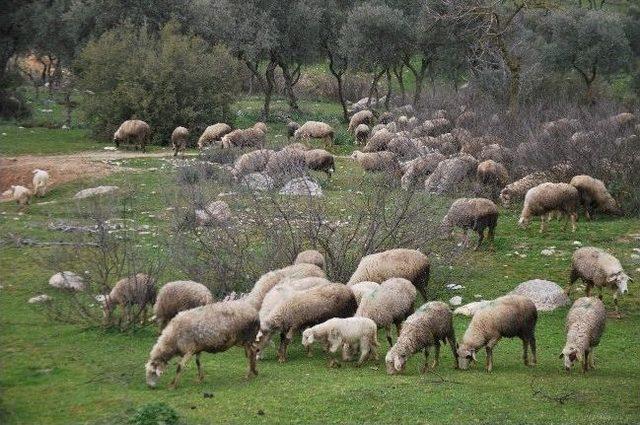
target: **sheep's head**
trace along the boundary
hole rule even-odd
[[[607,282],[612,285],[616,286],[618,294],[623,295],[628,292],[628,283],[633,281],[627,274],[622,271],[618,271],[618,272],[611,275],[607,278]]]
[[[506,188],[504,188],[500,193],[499,197],[500,197],[501,202],[504,207],[508,207],[510,203],[511,199],[511,195],[510,191]]]
[[[385,359],[386,369],[388,374],[392,375],[397,374],[403,371],[407,360],[407,356],[399,353],[393,348],[387,353]]]
[[[578,360],[582,361],[582,356],[579,352],[577,348],[573,347],[565,347],[559,357],[560,359],[564,359],[564,367],[566,371],[570,371],[570,370],[574,363]]]
[[[530,218],[526,215],[523,212],[523,215],[522,213],[518,222],[518,226],[521,228],[527,228],[529,224],[530,220]]]
[[[457,346],[458,364],[460,369],[464,370],[468,369],[469,366],[472,361],[474,362],[477,361],[475,349],[465,344],[462,344]]]
[[[357,150],[356,150],[351,154],[350,158],[353,160],[357,160],[358,158],[362,153],[361,151]]]
[[[453,223],[448,213],[443,219],[440,225],[440,226],[439,230],[442,238],[445,239],[452,235],[453,231]]]
[[[315,335],[312,329],[308,327],[302,334],[302,344],[304,347],[308,347],[314,343],[315,339]]]
[[[270,327],[262,327],[258,332],[256,336],[255,344],[254,345],[256,354],[260,359],[262,349],[266,346],[270,339],[271,335],[273,331]]]
[[[166,362],[161,361],[157,360],[151,360],[145,365],[146,375],[146,379],[147,385],[151,388],[155,388],[157,385],[159,377],[163,374],[164,370],[166,367]]]

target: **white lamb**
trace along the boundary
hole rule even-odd
[[[36,196],[44,196],[46,191],[46,190],[50,177],[49,173],[47,171],[39,169],[32,170],[33,176],[33,191]]]

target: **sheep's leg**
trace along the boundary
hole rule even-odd
[[[565,289],[564,291],[567,296],[569,296],[573,285],[578,278],[578,276],[574,269],[572,267],[572,270],[570,274],[569,284],[568,285]]]
[[[429,355],[429,347],[425,347],[424,352],[425,357],[425,361],[423,366],[420,370],[420,373],[424,374],[425,373],[428,371],[429,367],[428,363]]]
[[[462,247],[466,249],[467,248],[468,248],[470,240],[469,239],[468,233],[468,229],[465,228],[463,231],[463,236]]]
[[[595,367],[594,353],[591,349],[589,359],[589,368],[593,370]]]
[[[528,366],[529,365],[528,356],[528,342],[527,338],[522,338],[523,350],[523,362],[525,366]]]
[[[528,342],[531,352],[531,356],[532,360],[531,360],[530,364],[534,366],[537,365],[536,341],[535,336],[531,335]]]
[[[479,239],[477,244],[474,250],[478,250],[482,243],[484,238],[484,229],[478,231]]]
[[[589,370],[589,361],[590,363],[589,356],[589,351],[587,350],[586,349],[583,355],[582,366],[582,372],[585,373]]]
[[[577,227],[576,225],[577,217],[577,213],[573,212],[570,215],[570,219],[572,228],[572,232],[575,232]]]
[[[495,238],[495,226],[490,226],[488,230],[488,238],[491,245],[490,248],[491,250],[495,249],[494,236]]]
[[[395,323],[397,334],[398,338],[399,337],[401,332],[402,326],[402,321],[401,323],[400,321]]]
[[[249,379],[253,376],[257,376],[258,374],[256,367],[257,357],[254,348],[253,348],[251,343],[249,343],[245,345],[245,351],[246,351],[249,362],[249,368],[246,376],[248,380]]]
[[[586,220],[590,221],[591,219],[591,215],[589,210],[589,206],[586,201],[584,203],[583,201],[583,206],[585,214],[585,216]]]
[[[204,379],[204,374],[201,363],[200,354],[201,353],[197,353],[195,361],[197,366],[197,383],[202,383]]]
[[[456,343],[454,335],[453,337],[447,337],[449,344],[453,354],[454,364],[454,369],[458,369],[459,367],[458,360],[458,356],[456,348]]]
[[[182,374],[184,368],[185,368],[186,364],[190,359],[192,355],[192,353],[186,353],[182,358],[180,362],[178,363],[176,371],[176,375],[169,387],[169,388],[173,389],[177,388],[181,374]]]
[[[615,314],[618,319],[620,319],[622,316],[619,310],[618,300],[618,296],[617,293],[614,293],[613,299],[614,297]]]
[[[350,351],[351,348],[350,348],[349,344],[346,344],[346,343],[342,345],[342,350],[341,354],[342,358],[342,361],[347,361],[351,360]]]
[[[391,334],[391,330],[390,326],[386,326],[385,328],[386,336],[389,346],[392,347],[393,345]]]
[[[282,363],[286,362],[286,355],[288,346],[291,341],[291,339],[288,334],[285,334],[284,331],[281,335],[280,345],[278,353],[278,361]]]
[[[435,356],[433,363],[431,367],[434,369],[439,365],[440,349],[440,344],[437,340],[434,348],[435,352]]]
[[[540,233],[544,233],[546,230],[546,225],[547,219],[546,221],[545,216],[544,214],[541,218]]]
[[[487,343],[486,348],[486,352],[487,356],[486,361],[486,368],[487,372],[491,372],[493,367],[493,354],[492,356],[493,347],[496,345],[500,338],[499,337],[491,340]]]
[[[365,337],[360,340],[360,357],[357,363],[356,362],[356,366],[361,366],[367,358],[369,355],[370,349],[369,342],[366,337]]]

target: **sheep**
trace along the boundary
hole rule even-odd
[[[49,173],[47,171],[39,169],[32,170],[33,176],[32,182],[33,186],[33,190],[32,191],[35,196],[44,196],[46,192],[47,187],[50,177]]]
[[[274,151],[266,149],[259,149],[242,155],[235,160],[232,172],[232,175],[236,178],[249,174],[257,172],[261,172],[265,170],[269,160],[274,153]]]
[[[437,167],[440,162],[446,159],[446,157],[440,153],[434,152],[425,155],[409,162],[404,164],[404,173],[401,179],[401,187],[406,190],[416,185],[417,181],[424,181]]]
[[[486,370],[491,373],[493,366],[493,350],[498,341],[502,338],[510,338],[519,337],[523,343],[523,359],[525,365],[529,365],[528,347],[530,347],[532,355],[532,365],[537,364],[536,349],[535,328],[537,320],[537,311],[534,303],[526,297],[517,295],[506,295],[490,302],[474,314],[468,327],[457,349],[459,367],[463,370],[467,369],[471,360],[476,361],[476,352],[484,346],[487,354],[486,363]]]
[[[491,200],[483,198],[460,198],[455,201],[449,209],[442,222],[442,230],[446,233],[452,233],[453,227],[457,226],[462,228],[464,232],[464,239],[463,246],[468,247],[469,243],[468,230],[471,229],[477,232],[479,236],[478,243],[474,249],[477,250],[483,242],[485,228],[488,228],[488,238],[493,246],[495,231],[499,215],[497,206]]]
[[[375,282],[369,281],[359,282],[354,284],[348,285],[353,293],[357,303],[359,305],[363,297],[375,290],[379,288],[380,284]]]
[[[371,133],[370,127],[365,124],[361,124],[356,127],[356,128],[354,132],[354,136],[355,138],[356,144],[363,145],[365,145]]]
[[[524,205],[518,223],[520,227],[525,228],[528,224],[532,216],[541,216],[541,221],[540,234],[546,230],[546,218],[550,213],[557,212],[568,215],[571,223],[572,233],[576,231],[577,207],[579,200],[579,195],[576,188],[566,183],[551,183],[547,182],[539,185],[529,190],[525,196]]]
[[[180,151],[184,151],[186,149],[188,141],[189,132],[187,128],[180,126],[174,129],[171,135],[171,141],[174,152],[174,156],[177,156]]]
[[[310,147],[302,143],[296,142],[298,143],[292,143],[283,147],[282,150],[289,149],[293,149],[302,151],[306,151],[310,150]]]
[[[429,369],[428,360],[430,347],[435,347],[435,358],[431,368],[438,366],[440,351],[440,343],[449,343],[454,357],[454,368],[458,368],[458,358],[456,348],[455,332],[453,326],[453,315],[447,304],[437,301],[433,301],[424,304],[404,322],[395,345],[388,351],[385,358],[387,374],[396,374],[403,371],[407,361],[411,356],[419,351],[424,350],[425,362],[420,373],[424,373]]]
[[[266,141],[266,135],[262,128],[251,128],[245,129],[236,129],[224,135],[221,140],[221,144],[222,148],[238,147],[243,148],[249,147],[262,149],[265,145]]]
[[[381,283],[379,288],[363,297],[355,313],[355,317],[366,317],[373,320],[379,328],[385,328],[386,337],[390,347],[393,345],[391,334],[391,325],[395,324],[399,336],[400,332],[401,322],[414,312],[414,304],[417,292],[415,287],[409,280],[399,277],[393,277]]]
[[[369,358],[377,359],[377,348],[379,345],[377,338],[377,328],[376,324],[373,320],[362,317],[351,317],[347,318],[333,318],[312,327],[305,329],[302,334],[302,344],[305,348],[309,348],[315,341],[323,344],[329,353],[336,353],[338,349],[342,349],[343,360],[347,360],[347,351],[352,348],[359,347],[360,355],[357,366],[361,365]],[[328,363],[332,366],[336,364],[334,359]]]
[[[272,154],[269,159],[266,165],[265,170],[266,173],[275,180],[282,182],[294,177],[300,177],[304,175],[306,170],[306,162],[305,151],[294,149],[283,149]]]
[[[566,138],[577,131],[580,127],[580,122],[576,119],[562,118],[555,121],[551,121],[543,123],[541,127],[543,137]]]
[[[636,122],[636,118],[634,114],[626,112],[624,112],[599,121],[596,126],[604,131],[619,131],[626,128],[632,128]]]
[[[112,313],[118,305],[122,307],[125,320],[130,321],[135,318],[133,316],[135,307],[139,308],[138,314],[141,316],[141,322],[144,323],[147,315],[147,308],[155,303],[156,299],[156,283],[153,278],[143,273],[136,274],[119,280],[114,286],[104,300],[103,309],[105,324],[110,324]]]
[[[206,146],[213,143],[221,141],[222,137],[231,132],[232,128],[228,124],[224,123],[217,123],[207,127],[202,134],[198,140],[197,145],[199,149],[203,149]]]
[[[416,158],[419,154],[419,149],[414,142],[410,139],[406,137],[395,137],[391,139],[387,145],[386,150],[394,153],[400,158],[405,159],[411,159]]]
[[[344,285],[339,283],[331,283],[297,293],[274,309],[260,324],[260,330],[256,338],[257,347],[262,347],[274,332],[280,331],[280,345],[278,351],[278,362],[286,362],[287,348],[294,334],[299,330],[325,321],[334,317],[351,317],[356,310],[357,306],[353,293]]]
[[[411,281],[425,300],[427,299],[427,294],[426,290],[429,278],[430,268],[428,257],[418,250],[401,248],[397,248],[368,255],[362,258],[347,284],[349,286],[359,282],[370,281],[380,283],[394,277],[400,277]]]
[[[476,179],[479,186],[478,191],[482,191],[481,187],[489,192],[492,199],[496,199],[498,197],[500,189],[508,183],[509,177],[508,171],[504,165],[493,160],[489,159],[478,164],[476,175]]]
[[[470,110],[464,110],[456,119],[456,125],[459,127],[468,127],[472,125],[473,125],[477,118],[477,114],[474,112]]]
[[[428,136],[438,136],[445,133],[449,132],[453,128],[450,121],[445,118],[433,118],[435,119],[428,120],[423,123],[420,131],[424,134]]]
[[[331,126],[323,122],[313,121],[307,121],[298,129],[294,133],[294,140],[307,140],[311,138],[323,139],[327,147],[332,145],[335,132]]]
[[[23,186],[19,185],[12,185],[7,191],[3,192],[3,196],[10,196],[19,206],[20,210],[24,209],[28,205],[30,201],[33,196],[33,191]]]
[[[576,250],[573,254],[569,284],[565,290],[565,294],[569,295],[572,287],[577,279],[581,279],[586,286],[586,295],[590,296],[591,289],[595,286],[599,289],[599,295],[602,300],[603,289],[607,287],[614,290],[614,303],[616,312],[619,316],[618,303],[618,296],[628,293],[628,283],[633,281],[625,272],[621,265],[620,261],[612,255],[598,248],[592,247],[583,247]]]
[[[400,172],[400,165],[396,156],[394,153],[385,151],[381,152],[374,152],[368,153],[355,150],[349,158],[356,161],[366,172],[376,172],[380,171],[389,172],[393,174],[396,174]]]
[[[508,207],[512,201],[515,201],[523,199],[528,191],[534,187],[546,182],[549,181],[549,176],[543,172],[535,172],[530,174],[529,174],[503,188],[499,196],[503,206]]]
[[[350,133],[354,133],[358,127],[362,124],[367,125],[371,125],[373,122],[373,117],[374,119],[373,113],[369,110],[363,110],[358,112],[357,112],[351,117],[347,131]]]
[[[595,347],[599,345],[600,340],[605,327],[606,317],[606,311],[603,302],[599,299],[595,297],[580,297],[573,304],[567,315],[566,322],[566,331],[567,335],[565,345],[559,357],[564,360],[564,366],[566,371],[570,371],[576,359],[582,363],[582,369],[583,373],[594,368],[594,358],[593,351]]]
[[[299,253],[296,257],[293,264],[299,264],[303,263],[308,264],[313,264],[320,268],[324,270],[326,269],[326,265],[324,256],[320,252],[316,250],[306,250]]]
[[[387,111],[383,113],[382,113],[379,118],[378,120],[380,124],[386,125],[394,121],[395,117],[393,113]]]
[[[504,164],[510,164],[513,160],[513,150],[496,143],[492,143],[484,146],[478,155],[478,159],[481,161],[485,161],[490,159],[496,162]]]
[[[287,140],[290,140],[294,135],[296,130],[300,129],[300,124],[294,121],[289,121],[286,126],[287,132]]]
[[[571,179],[570,184],[578,190],[580,201],[584,209],[585,215],[588,221],[596,208],[606,213],[617,215],[621,215],[622,211],[615,200],[611,195],[602,181],[587,175],[577,175]]]
[[[382,130],[375,132],[370,138],[367,143],[363,148],[362,151],[368,153],[373,152],[377,152],[386,150],[387,144],[396,136],[390,132],[386,129],[382,129]]]
[[[255,129],[262,131],[265,135],[268,131],[268,128],[265,122],[256,122],[253,126],[252,128]]]
[[[152,388],[156,387],[159,378],[165,370],[168,363],[174,356],[179,355],[181,359],[177,367],[176,375],[169,388],[176,388],[182,372],[190,358],[195,354],[198,373],[198,382],[202,382],[204,378],[199,355],[203,352],[215,353],[225,351],[234,346],[243,346],[249,363],[247,378],[257,374],[255,351],[253,345],[259,327],[258,312],[251,304],[241,300],[235,300],[209,304],[179,313],[164,329],[150,353],[149,359],[145,366],[147,385]]]
[[[477,168],[478,161],[470,155],[463,154],[457,157],[447,159],[440,162],[434,171],[425,181],[425,188],[428,193],[441,194],[446,192],[450,192],[465,180],[471,177]]]
[[[311,149],[304,152],[306,167],[311,170],[325,172],[330,179],[332,174],[335,170],[335,163],[334,156],[330,153],[325,150],[321,149]]]
[[[172,318],[182,311],[187,310],[214,302],[213,296],[207,287],[199,283],[192,281],[175,281],[169,282],[162,286],[158,292],[155,303],[153,307],[154,316],[161,330],[165,328]]]
[[[149,126],[146,122],[139,120],[127,120],[122,123],[112,137],[116,147],[119,147],[121,142],[127,143],[131,140],[135,140],[135,148],[141,147],[142,152],[145,152],[146,145],[149,141],[151,131]]]

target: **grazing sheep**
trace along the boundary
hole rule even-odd
[[[265,122],[256,122],[253,126],[252,128],[255,129],[259,130],[266,134],[268,132],[268,128]]]
[[[313,149],[311,150],[304,151],[305,162],[308,169],[316,171],[320,171],[325,172],[328,176],[330,178],[335,169],[335,163],[334,156],[330,153],[325,150],[321,149]]]
[[[387,145],[386,150],[394,153],[400,158],[405,160],[409,160],[415,158],[419,155],[420,151],[414,142],[410,139],[406,137],[394,137]]]
[[[294,140],[307,140],[312,138],[323,139],[326,147],[332,145],[335,132],[331,126],[323,122],[313,121],[307,121],[298,129],[294,133]]]
[[[508,181],[508,172],[502,164],[493,160],[489,159],[478,164],[476,175],[478,182],[485,185],[500,186],[504,186]]]
[[[493,349],[501,338],[510,338],[519,337],[523,343],[523,359],[525,365],[529,365],[528,347],[531,348],[533,366],[537,363],[536,352],[535,327],[537,320],[537,311],[533,302],[525,297],[517,295],[508,295],[493,300],[475,313],[457,349],[459,367],[463,370],[467,369],[471,360],[476,361],[476,352],[484,346],[487,354],[486,369],[490,372],[493,366]]]
[[[228,124],[224,123],[217,123],[207,127],[202,134],[198,140],[197,145],[199,149],[203,149],[206,146],[213,143],[221,141],[222,137],[231,132],[232,128]]]
[[[306,161],[305,152],[297,149],[285,149],[272,153],[266,165],[265,172],[276,181],[283,182],[295,177],[302,177],[306,171]]]
[[[379,288],[363,297],[355,313],[355,317],[366,317],[373,320],[378,327],[385,329],[387,340],[390,347],[393,345],[391,334],[391,325],[395,324],[399,336],[401,324],[414,310],[414,304],[417,292],[415,287],[409,280],[398,277],[393,277],[381,283]]]
[[[433,118],[435,119],[428,120],[423,123],[420,130],[424,135],[431,136],[438,136],[445,133],[450,132],[452,128],[451,122],[445,118]]]
[[[395,117],[396,116],[392,113],[388,111],[387,111],[383,113],[382,113],[379,118],[378,120],[380,124],[386,125],[394,121]]]
[[[363,110],[358,112],[357,112],[351,117],[348,128],[348,133],[354,133],[358,127],[362,124],[367,125],[371,125],[373,122],[373,117],[374,119],[373,113],[369,110]]]
[[[440,162],[446,159],[444,155],[438,152],[429,153],[406,164],[404,173],[401,179],[401,187],[406,190],[414,186],[419,182],[423,182],[437,167]]]
[[[266,140],[266,135],[262,128],[253,127],[246,129],[236,129],[224,135],[221,140],[222,148],[238,147],[243,148],[257,148],[261,149],[265,146]]]
[[[287,140],[290,140],[293,136],[294,138],[295,131],[299,129],[300,128],[300,124],[294,121],[289,121],[287,124]]]
[[[177,387],[181,373],[191,357],[195,354],[198,373],[198,382],[202,382],[204,376],[200,361],[200,353],[205,352],[213,353],[225,351],[234,346],[243,346],[249,363],[247,378],[253,375],[257,375],[255,351],[253,345],[259,327],[258,312],[251,304],[242,300],[236,300],[209,304],[179,313],[164,329],[150,353],[149,359],[145,366],[147,385],[153,388],[157,385],[158,378],[162,375],[169,361],[177,355],[182,357],[178,364],[175,378],[169,386],[173,388]]]
[[[187,128],[180,126],[175,128],[171,135],[171,139],[172,145],[174,152],[174,156],[177,156],[180,151],[184,151],[186,149],[188,141],[189,132]]]
[[[372,134],[367,143],[363,148],[362,151],[367,153],[372,152],[378,152],[386,150],[388,143],[396,136],[385,128]]]
[[[375,172],[380,171],[394,173],[400,173],[400,165],[395,154],[394,153],[385,151],[381,152],[375,152],[367,153],[357,150],[352,153],[350,158],[356,161],[366,172]]]
[[[508,148],[496,143],[492,143],[494,144],[485,145],[481,150],[478,157],[479,161],[493,160],[496,162],[503,164],[510,164],[513,160],[513,153],[512,149]]]
[[[636,118],[634,114],[626,112],[624,112],[600,121],[597,124],[598,128],[602,129],[604,131],[619,131],[623,129],[633,127],[636,122]]]
[[[280,331],[280,346],[278,350],[278,358],[280,362],[285,362],[288,345],[296,332],[302,329],[325,321],[335,317],[351,317],[356,310],[357,305],[353,294],[345,285],[338,283],[331,283],[297,293],[272,310],[268,316],[260,323],[260,330],[256,339],[258,347],[262,347],[274,332]]]
[[[302,345],[308,349],[315,342],[321,343],[329,353],[336,353],[338,349],[343,349],[343,360],[347,360],[347,348],[354,348],[359,347],[360,355],[357,366],[361,365],[369,358],[377,359],[377,349],[378,345],[376,324],[373,320],[362,317],[350,317],[346,318],[333,318],[307,329],[302,332]],[[335,360],[330,360],[330,366],[335,365]]]
[[[565,139],[577,131],[580,127],[580,122],[576,119],[562,118],[555,121],[544,122],[541,126],[542,133],[544,137],[563,138]]]
[[[365,124],[361,124],[356,127],[356,128],[354,132],[354,136],[355,138],[356,144],[363,145],[367,144],[366,143],[371,133],[370,127]]]
[[[427,300],[427,292],[426,290],[429,278],[430,266],[427,256],[417,250],[411,249],[397,248],[381,252],[368,255],[362,258],[358,266],[347,284],[349,286],[356,283],[367,281],[371,281],[381,283],[391,278],[397,277],[406,279],[412,282],[423,298]]]
[[[512,201],[517,201],[523,199],[529,190],[541,184],[549,181],[549,176],[543,172],[534,172],[506,186],[500,193],[500,199],[504,207],[509,206]]]
[[[379,288],[380,285],[378,283],[370,281],[363,281],[365,282],[360,282],[353,284],[348,285],[353,293],[357,303],[359,305],[363,297],[375,290]]]
[[[179,312],[187,310],[214,302],[214,298],[207,287],[199,283],[192,281],[174,281],[167,283],[160,288],[153,309],[156,320],[161,330],[165,328],[172,318],[176,316]]]
[[[396,374],[403,371],[407,361],[411,356],[419,351],[424,350],[425,362],[420,373],[424,373],[429,369],[428,361],[430,347],[435,347],[435,358],[431,368],[438,366],[440,351],[440,344],[449,342],[454,358],[454,368],[458,368],[455,333],[453,326],[453,316],[447,304],[437,301],[432,301],[424,304],[404,322],[395,345],[386,354],[385,361],[388,374]]]
[[[113,140],[116,146],[119,147],[121,143],[127,143],[133,139],[136,148],[140,147],[143,152],[145,153],[146,145],[149,141],[151,131],[149,126],[146,122],[139,120],[128,120],[123,122],[113,136]]]
[[[296,142],[298,143],[292,143],[283,147],[282,150],[289,149],[293,149],[302,151],[306,151],[310,150],[310,147],[302,143]]]
[[[425,181],[425,188],[428,193],[441,194],[452,191],[462,183],[473,176],[477,168],[478,161],[471,156],[464,154],[457,157],[447,159],[440,162],[434,171]]]
[[[3,192],[3,196],[10,196],[18,204],[20,209],[24,209],[28,205],[33,194],[31,190],[23,186],[19,185],[12,185],[7,191]]]
[[[274,151],[266,149],[259,149],[242,155],[235,160],[232,172],[232,175],[236,178],[249,174],[257,172],[261,172],[265,170],[269,160],[274,153]]]
[[[50,177],[49,173],[47,171],[39,169],[32,170],[33,176],[32,182],[33,184],[33,192],[35,196],[44,196],[46,192],[47,187]]]
[[[452,233],[454,225],[460,227],[464,230],[464,247],[468,247],[469,243],[469,238],[467,233],[469,229],[476,231],[480,237],[474,250],[478,250],[484,238],[484,230],[488,227],[488,239],[493,245],[495,230],[499,215],[497,207],[491,200],[483,198],[460,198],[453,203],[442,221],[442,229],[447,234]]]
[[[573,177],[570,182],[578,191],[581,203],[584,209],[587,220],[590,220],[593,210],[597,209],[605,213],[617,215],[621,215],[622,212],[614,198],[611,195],[602,181],[587,175],[579,175]]]
[[[313,264],[320,268],[324,270],[326,269],[326,265],[324,256],[320,252],[316,250],[306,250],[299,253],[294,261],[294,264],[302,264],[300,263],[309,264]]]
[[[582,363],[582,371],[587,372],[589,368],[594,369],[594,358],[593,351],[595,347],[599,345],[600,340],[605,327],[606,317],[606,311],[603,302],[599,299],[595,297],[581,297],[574,302],[567,315],[566,324],[566,332],[567,334],[566,343],[559,357],[564,360],[564,364],[565,370],[569,371],[577,359]]]
[[[576,188],[566,183],[551,183],[547,182],[539,185],[529,190],[525,196],[524,205],[518,223],[520,227],[526,227],[532,216],[541,216],[541,224],[540,233],[544,232],[546,228],[547,217],[550,213],[559,212],[569,216],[573,233],[576,229],[577,211],[577,207],[579,200],[579,195]]]
[[[156,291],[155,280],[146,274],[140,273],[135,274],[135,275],[121,279],[114,286],[110,292],[105,298],[103,307],[104,311],[104,319],[106,324],[110,324],[112,314],[117,306],[121,306],[125,320],[129,321],[133,319],[134,309],[135,307],[139,308],[138,314],[141,316],[141,322],[144,323],[147,315],[147,308],[153,305],[156,300]]]
[[[583,247],[575,251],[572,258],[572,262],[569,285],[565,291],[568,296],[572,287],[577,279],[581,279],[586,286],[586,295],[590,296],[591,289],[595,286],[599,289],[600,298],[602,298],[603,289],[607,287],[614,290],[614,302],[616,313],[618,313],[618,296],[628,293],[628,283],[633,281],[624,271],[619,260],[612,255],[600,249],[593,247]]]

